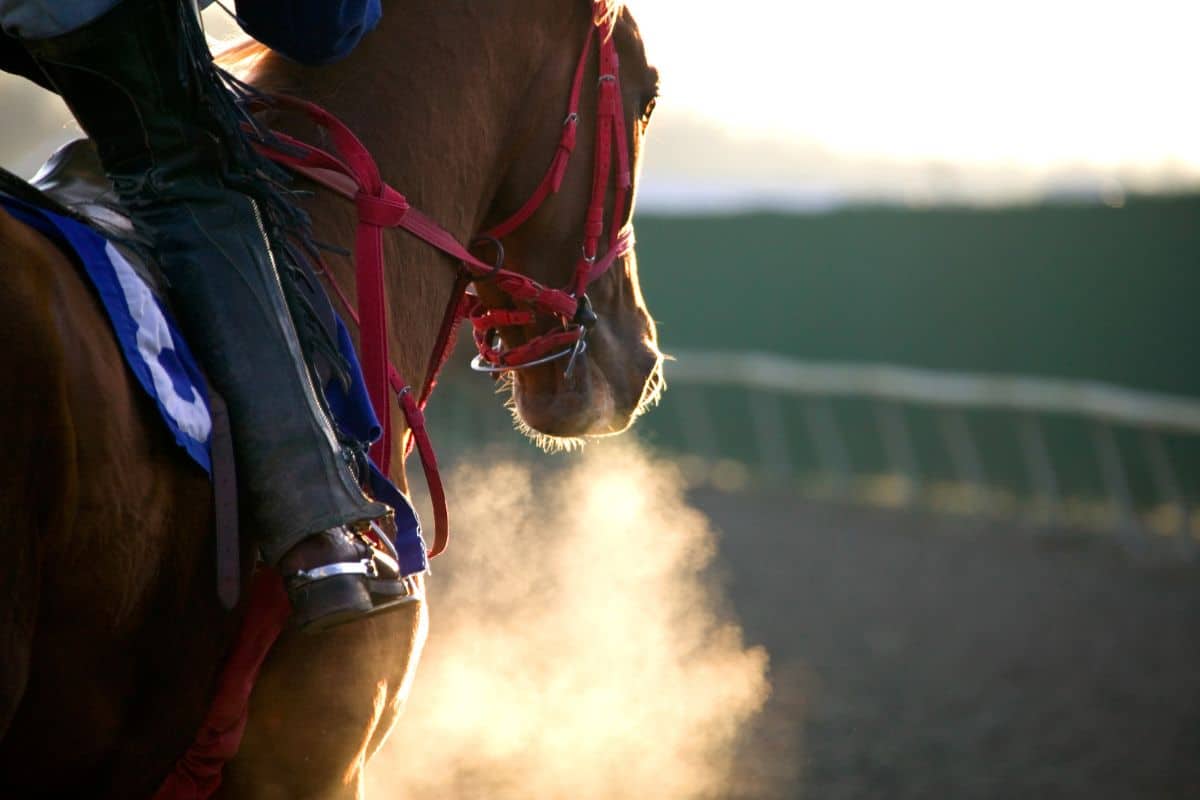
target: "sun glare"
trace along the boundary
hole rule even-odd
[[[1200,166],[1200,107],[1191,100],[1200,57],[1193,38],[1200,24],[1200,4],[1158,0],[1133,5],[1079,0],[1016,0],[966,3],[938,0],[780,3],[775,0],[640,0],[630,5],[642,29],[650,57],[662,70],[664,110],[710,119],[739,136],[804,140],[840,153],[897,159],[1019,163],[1036,167],[1058,162],[1104,165],[1177,162]]]
[[[968,3],[945,0],[808,2],[788,3],[772,0],[629,0],[652,62],[660,68],[662,93],[650,139],[638,208],[735,207],[747,199],[815,209],[849,200],[1008,202],[1079,193],[1100,198],[1107,192],[1195,191],[1200,187],[1200,105],[1192,101],[1194,76],[1200,73],[1200,49],[1193,44],[1200,27],[1200,2],[1149,0],[1135,5],[1074,0],[980,0]],[[44,92],[18,79],[0,77],[0,103],[14,110],[0,153],[8,168],[30,175],[55,146],[78,134],[64,108]],[[239,33],[227,15],[214,5],[204,13],[209,32],[218,45]]]

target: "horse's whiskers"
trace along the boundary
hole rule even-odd
[[[515,429],[535,444],[538,448],[547,453],[575,452],[582,449],[587,443],[587,437],[567,436],[558,436],[544,433],[533,428],[521,417],[516,405],[515,392],[515,381],[513,373],[505,373],[496,381],[495,393],[505,396],[505,406],[511,416]],[[665,360],[674,360],[671,356],[658,352],[656,364],[647,378],[640,397],[629,418],[629,425],[652,408],[658,405],[667,387],[663,367]]]
[[[660,352],[656,364],[647,380],[641,397],[631,416],[631,423],[661,402],[662,395],[666,391],[667,385],[663,368],[664,361],[668,359],[674,360]]]
[[[530,426],[522,419],[515,406],[515,402],[510,399],[506,404],[512,417],[515,429],[532,441],[534,445],[547,454],[573,452],[581,450],[587,444],[586,439],[581,437],[561,436],[555,436],[538,431]]]
[[[512,419],[514,428],[545,453],[575,452],[582,449],[587,441],[580,437],[563,437],[546,434],[535,429],[523,420],[516,406],[514,372],[505,372],[496,380],[495,394],[505,395],[504,404]]]

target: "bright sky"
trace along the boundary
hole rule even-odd
[[[1098,167],[1178,161],[1200,169],[1200,3],[1195,0],[875,0],[719,0],[630,0],[629,6],[640,23],[651,59],[661,68],[665,108],[713,120],[741,134],[808,140],[846,154],[1039,166],[1085,161]]]
[[[1126,190],[1150,191],[1200,187],[1200,0],[678,0],[627,0],[641,27],[651,60],[661,69],[663,91],[652,130],[642,189],[642,207],[732,206],[744,201],[816,206],[849,198],[897,199],[904,202],[1023,200],[1059,192],[1119,200]],[[29,172],[49,150],[48,141],[66,139],[65,115],[20,81],[0,77],[0,104],[12,110],[0,146],[9,167]],[[218,11],[206,14],[218,35],[230,27]],[[403,13],[403,3],[391,3],[387,13]]]

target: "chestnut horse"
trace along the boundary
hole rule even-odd
[[[4,548],[0,590],[0,796],[149,797],[194,736],[241,613],[222,611],[215,594],[210,485],[171,440],[123,363],[96,300],[72,263],[47,240],[0,211],[0,366],[9,388],[0,399],[0,502]],[[350,58],[330,67],[307,69],[250,46],[232,53],[253,85],[297,95],[325,106],[361,135],[389,182],[462,241],[515,211],[538,185],[558,142],[573,70],[596,13],[615,14],[625,131],[636,164],[657,85],[633,19],[618,5],[580,0],[410,0],[385,7],[384,20]],[[345,798],[361,796],[363,768],[397,721],[426,635],[425,602],[393,614],[312,636],[283,635],[266,661],[254,693],[242,748],[226,770],[220,798]],[[560,362],[520,371],[511,382],[515,408],[530,430],[552,437],[586,437],[624,430],[662,384],[655,330],[640,293],[632,250],[589,290],[599,319],[584,357],[567,378]],[[509,265],[551,286],[567,285],[578,256],[596,135],[588,119],[597,85],[589,79],[584,87],[578,147],[561,189],[504,242]],[[458,264],[404,233],[391,233],[386,248],[392,355],[403,375],[423,375]],[[350,245],[354,223],[352,203],[320,190],[309,202],[317,239]],[[279,118],[269,122],[302,139],[313,134],[302,121]],[[342,286],[353,286],[352,266],[336,258],[329,266]],[[539,331],[513,328],[502,333],[511,346]],[[617,209],[611,193],[606,214],[629,220],[633,202]],[[403,465],[399,441],[391,463]],[[586,75],[597,75],[594,51]],[[502,302],[482,288],[486,303]],[[404,485],[403,466],[392,476]]]

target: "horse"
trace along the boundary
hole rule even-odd
[[[227,612],[217,600],[210,484],[174,443],[125,367],[98,303],[70,259],[49,240],[0,211],[0,365],[10,386],[0,401],[0,508],[4,508],[0,628],[0,796],[151,797],[196,734],[246,604]],[[301,68],[252,43],[232,48],[224,60],[258,89],[287,92],[327,107],[360,135],[388,180],[461,242],[512,214],[536,188],[560,140],[572,72],[596,23],[610,24],[618,52],[623,124],[635,179],[658,82],[632,15],[616,0],[411,0],[386,6],[383,20],[348,59],[320,69]],[[364,768],[398,721],[430,625],[427,599],[396,612],[313,636],[284,632],[269,654],[253,692],[244,736],[215,796],[223,798],[361,798]],[[512,405],[531,435],[555,440],[620,433],[663,387],[656,331],[639,289],[635,254],[628,248],[588,291],[597,316],[584,354],[567,374],[561,359],[511,375]],[[461,266],[455,259],[399,231],[385,241],[390,351],[402,374],[423,375]],[[566,285],[579,256],[582,221],[594,189],[587,167],[600,140],[582,112],[576,155],[558,191],[549,195],[525,225],[502,238],[508,264],[551,286]],[[355,223],[353,205],[314,184],[306,204],[317,240],[349,245]],[[550,329],[545,320],[498,330],[505,345],[516,346]],[[303,140],[315,133],[304,119],[268,114],[270,125]],[[606,214],[628,223],[636,184],[624,199],[608,188]],[[403,468],[407,431],[393,443],[391,478],[408,490]],[[331,257],[326,269],[341,286],[353,287],[350,261]],[[506,298],[481,280],[477,290],[485,305],[501,306]],[[582,85],[582,109],[591,109],[600,81]],[[249,584],[253,548],[243,542],[243,589]],[[594,50],[586,74],[598,72]]]

